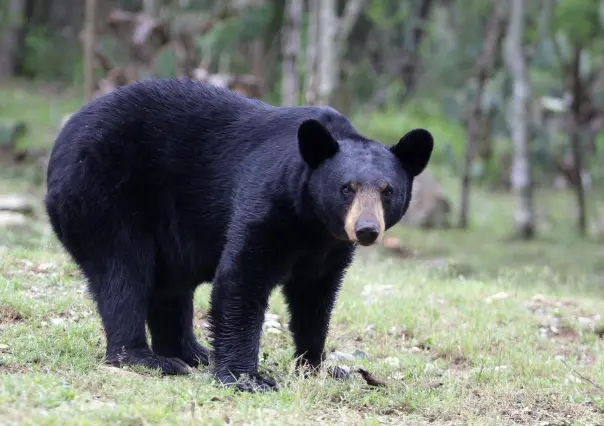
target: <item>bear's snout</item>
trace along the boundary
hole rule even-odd
[[[384,210],[379,190],[371,188],[365,188],[361,187],[356,193],[345,218],[345,231],[350,241],[357,242],[365,247],[373,244],[381,239],[385,230],[384,217]]]

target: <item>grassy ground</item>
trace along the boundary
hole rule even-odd
[[[322,377],[302,381],[293,373],[291,340],[286,329],[287,310],[279,291],[274,293],[269,307],[279,323],[268,328],[262,342],[261,368],[277,379],[282,387],[278,393],[246,395],[217,387],[207,369],[196,370],[188,377],[160,377],[155,372],[111,369],[103,365],[104,342],[100,322],[86,293],[82,278],[51,235],[39,203],[44,189],[32,183],[30,169],[5,169],[0,172],[0,193],[24,192],[38,200],[38,218],[24,229],[0,230],[0,424],[124,424],[131,425],[154,424],[457,424],[604,424],[604,342],[599,329],[604,308],[604,245],[575,238],[572,223],[570,194],[539,194],[541,224],[539,240],[527,244],[506,241],[513,213],[512,197],[477,190],[473,197],[473,229],[425,232],[398,227],[390,231],[414,254],[406,259],[377,249],[361,251],[348,275],[334,314],[328,345],[337,365],[364,368],[388,385],[381,388],[370,387],[358,373],[342,384]],[[60,114],[30,92],[22,92],[23,109],[42,122],[30,143],[47,143]],[[204,342],[209,287],[199,289],[196,299],[196,331]],[[57,101],[61,113],[69,111],[74,100]],[[457,182],[445,180],[453,194],[457,194]],[[8,109],[12,114],[21,109],[15,101]],[[16,95],[0,90],[0,99]]]

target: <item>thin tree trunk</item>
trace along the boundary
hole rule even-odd
[[[570,131],[575,183],[574,187],[576,196],[577,206],[577,224],[578,230],[581,235],[585,235],[587,227],[586,208],[585,192],[583,185],[582,171],[583,163],[581,145],[581,106],[583,99],[583,89],[581,84],[580,67],[580,62],[582,50],[582,46],[576,45],[574,48],[574,54],[573,61],[571,65],[572,96],[571,109],[571,120]]]
[[[330,94],[329,101],[332,101],[333,93],[339,88],[342,59],[345,53],[348,39],[367,0],[348,0],[341,18],[336,18],[337,22],[337,31],[335,35],[335,54],[333,76],[332,91]]]
[[[328,105],[335,86],[335,76],[337,56],[336,45],[336,39],[335,39],[338,22],[336,11],[336,0],[320,0],[319,5],[320,6],[319,17],[318,70],[320,77],[318,88],[318,105]]]
[[[306,103],[310,105],[315,105],[317,101],[318,95],[319,73],[318,72],[318,44],[319,36],[318,32],[319,28],[319,0],[308,0],[308,7],[309,16],[308,23],[308,33],[306,51],[306,75],[305,98]]]
[[[11,78],[16,72],[21,39],[20,34],[24,24],[26,5],[26,0],[9,0],[6,20],[5,25],[6,27],[2,35],[2,41],[0,47],[0,78]]]
[[[282,101],[282,105],[290,107],[298,105],[299,91],[298,61],[301,48],[301,24],[303,8],[303,0],[288,0],[286,6],[285,23],[283,31],[284,35],[282,43],[283,53]]]
[[[511,0],[510,17],[506,50],[506,61],[513,79],[513,95],[511,117],[510,122],[514,147],[511,178],[512,188],[517,193],[518,201],[515,217],[515,223],[517,236],[523,239],[530,239],[534,237],[535,231],[533,197],[533,188],[528,131],[528,122],[530,91],[530,86],[526,60],[524,55],[525,7],[524,0]]]
[[[411,31],[411,40],[404,44],[410,48],[403,55],[402,77],[405,87],[402,99],[403,103],[407,102],[415,90],[417,82],[417,72],[419,67],[421,46],[426,32],[426,27],[432,7],[432,0],[422,0],[417,7],[417,11],[412,22],[413,26],[413,31]]]
[[[305,102],[312,105],[327,105],[331,103],[335,92],[338,87],[340,76],[342,56],[345,50],[347,40],[362,10],[366,0],[349,0],[346,4],[342,18],[337,17],[337,0],[309,0],[309,20],[306,65],[307,63],[307,75],[305,91]]]
[[[495,0],[492,14],[486,29],[486,33],[483,45],[483,50],[477,65],[477,85],[475,98],[468,122],[467,140],[463,174],[459,226],[461,228],[467,228],[468,224],[471,174],[471,167],[476,148],[478,136],[480,132],[480,123],[482,114],[481,107],[484,89],[497,51],[498,51],[503,37],[504,21],[503,11],[505,4],[505,0]]]
[[[94,79],[94,55],[95,33],[96,5],[96,0],[86,0],[85,25],[84,65],[84,73],[85,95],[86,102],[92,99],[95,84]]]

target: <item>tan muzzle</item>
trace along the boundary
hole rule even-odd
[[[364,246],[369,246],[382,240],[385,226],[384,219],[384,211],[382,201],[379,190],[371,188],[367,188],[359,187],[355,194],[355,197],[347,213],[345,221],[345,230],[349,239]]]

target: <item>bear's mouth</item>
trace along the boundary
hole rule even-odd
[[[360,245],[364,247],[370,247],[378,244],[378,240],[376,238],[376,240],[368,242],[356,241],[354,241],[355,243]]]

